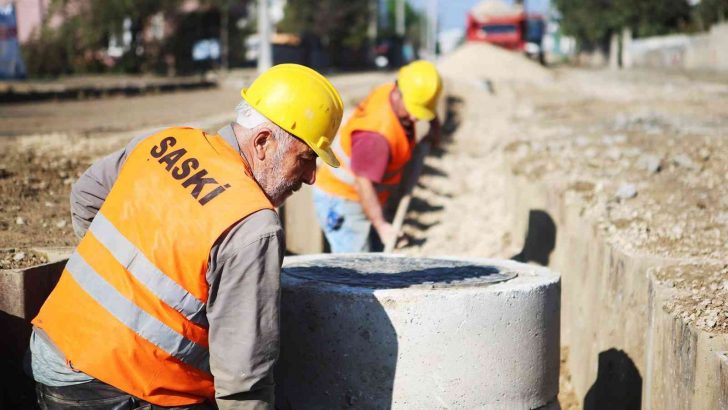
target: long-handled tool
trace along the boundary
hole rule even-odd
[[[413,190],[416,185],[423,168],[425,158],[429,153],[431,145],[429,141],[421,141],[416,147],[409,165],[409,171],[405,176],[406,179],[403,185],[402,196],[397,207],[395,215],[392,224],[396,234],[385,243],[384,252],[389,253],[393,252],[398,240],[400,231],[411,200]]]

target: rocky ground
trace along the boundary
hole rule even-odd
[[[712,333],[728,333],[728,264],[704,264],[688,264],[669,267],[656,272],[656,277],[661,283],[674,290],[674,298],[664,304],[664,309],[687,324]]]

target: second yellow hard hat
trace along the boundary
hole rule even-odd
[[[330,166],[338,167],[339,163],[330,147],[341,123],[343,112],[343,102],[338,92],[328,80],[313,69],[297,64],[279,64],[262,73],[247,89],[240,90],[242,97],[256,110],[278,126],[302,140],[315,151],[318,156]]]
[[[401,68],[398,75],[397,82],[399,88],[402,94],[406,110],[417,119],[427,121],[432,120],[436,115],[436,107],[438,98],[442,88],[442,84],[440,76],[433,63],[423,60],[417,60]]]

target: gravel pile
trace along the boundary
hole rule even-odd
[[[518,5],[513,5],[501,0],[485,0],[480,2],[471,8],[470,12],[476,19],[483,20],[492,17],[499,17],[512,15],[523,11],[523,7]]]

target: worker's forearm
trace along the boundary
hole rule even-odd
[[[379,202],[376,191],[372,182],[366,178],[360,177],[356,177],[356,186],[360,199],[361,204],[365,214],[375,228],[377,229],[386,222],[384,218],[382,207]]]

